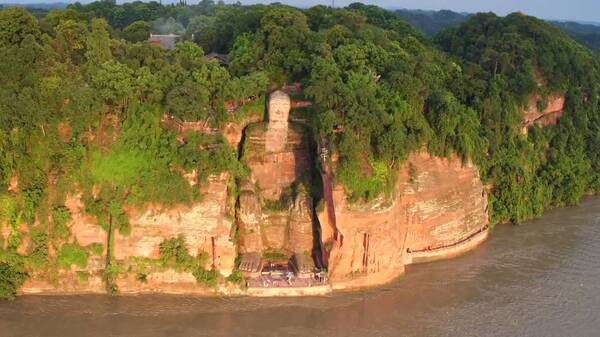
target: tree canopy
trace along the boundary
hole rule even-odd
[[[462,25],[442,32],[436,38],[436,42],[461,64],[464,81],[461,87],[454,90],[459,99],[479,113],[480,133],[486,140],[485,156],[478,160],[483,179],[493,185],[490,197],[492,222],[510,221],[519,222],[541,214],[546,208],[577,203],[585,191],[598,191],[599,183],[597,152],[600,144],[598,140],[598,87],[600,70],[597,58],[558,29],[539,19],[516,13],[504,17],[488,14],[475,15]],[[564,95],[566,99],[564,114],[557,125],[543,128],[535,126],[526,136],[520,133],[521,113],[530,96],[538,99],[537,109],[543,109],[551,95]]]

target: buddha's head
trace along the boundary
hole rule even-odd
[[[288,122],[289,114],[291,107],[291,101],[289,96],[285,92],[278,90],[270,94],[268,110],[269,125],[275,125],[279,124],[286,125]]]

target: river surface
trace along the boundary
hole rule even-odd
[[[209,298],[164,296],[113,297],[92,295],[78,296],[23,296],[12,302],[0,302],[0,336],[59,336],[63,337],[158,336],[174,337],[183,336],[344,336],[383,336],[514,337],[518,336],[537,337],[600,337],[600,198],[587,198],[580,206],[551,212],[541,219],[518,226],[501,225],[495,228],[489,240],[476,250],[456,259],[408,267],[406,276],[401,280],[383,288],[353,293],[336,293],[330,296],[310,298]]]

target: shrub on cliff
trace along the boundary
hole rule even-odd
[[[219,273],[215,270],[208,270],[198,267],[200,268],[195,268],[192,272],[198,283],[200,283],[210,288],[214,288],[217,286]]]
[[[58,267],[68,270],[74,265],[81,269],[85,269],[88,264],[88,252],[82,247],[77,244],[64,244],[60,249],[57,255],[57,263]]]
[[[49,261],[49,249],[48,237],[46,233],[45,228],[33,228],[30,233],[31,237],[31,241],[30,254],[25,258],[28,269],[36,270],[41,269],[45,267]]]
[[[215,270],[208,270],[204,267],[208,261],[209,256],[206,252],[201,252],[195,257],[190,255],[186,246],[184,237],[180,234],[178,237],[164,240],[159,246],[160,260],[163,267],[171,268],[181,272],[191,272],[198,282],[208,287],[214,288],[217,285],[219,272]]]
[[[244,285],[244,280],[245,280],[244,276],[242,272],[238,270],[234,270],[226,279],[227,281],[234,284],[242,286]]]
[[[52,226],[53,236],[58,239],[66,240],[69,235],[69,229],[66,224],[71,220],[71,215],[69,211],[66,207],[55,207],[52,211],[52,220],[53,218]]]
[[[180,235],[175,238],[167,239],[160,243],[159,248],[160,259],[163,265],[163,266],[173,268],[181,271],[193,269],[197,263],[195,258],[189,254],[187,247],[185,245],[184,236]]]
[[[0,298],[7,299],[14,299],[17,291],[24,282],[26,277],[22,264],[5,262],[0,262]]]

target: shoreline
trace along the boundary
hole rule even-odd
[[[179,296],[215,297],[288,297],[321,296],[339,292],[354,292],[381,287],[400,279],[405,275],[405,268],[400,269],[393,269],[383,275],[377,275],[377,281],[373,282],[367,274],[348,281],[331,283],[324,285],[309,287],[283,288],[269,288],[255,287],[243,289],[236,287],[221,287],[213,290],[202,288],[193,291],[185,290],[179,291],[171,289],[167,290],[145,290],[135,291],[131,290],[120,292],[114,296],[174,295]],[[442,247],[426,251],[413,252],[409,253],[404,252],[404,266],[431,262],[454,258],[474,250],[489,238],[490,227],[487,227],[450,246]],[[104,291],[100,290],[78,291],[51,290],[47,289],[33,288],[29,289],[25,288],[19,291],[18,296],[66,296],[89,295],[109,295]]]
[[[436,248],[431,250],[423,251],[407,252],[405,255],[405,265],[426,263],[454,258],[466,253],[474,249],[488,239],[490,230],[489,225],[483,229],[452,245]]]

